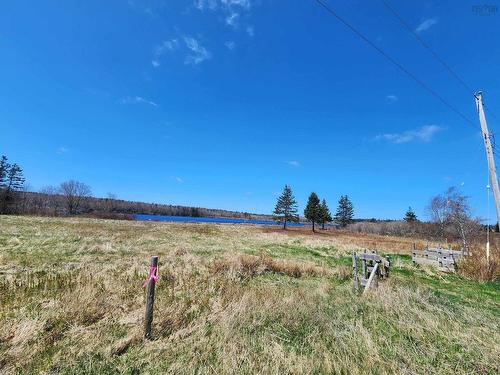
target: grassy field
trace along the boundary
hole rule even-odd
[[[480,283],[412,265],[408,255],[413,239],[358,235],[335,231],[312,236],[298,230],[285,233],[276,229],[247,226],[165,223],[2,216],[0,220],[0,373],[135,374],[237,374],[257,373],[280,374],[385,374],[500,374],[500,283]],[[358,296],[352,290],[350,251],[366,246],[375,246],[382,252],[392,253],[394,269],[389,279],[381,283],[378,289],[365,296]],[[142,341],[145,291],[142,287],[151,255],[158,255],[160,262],[154,317],[154,341]]]

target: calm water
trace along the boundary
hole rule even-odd
[[[270,220],[251,220],[247,219],[225,218],[201,217],[172,216],[171,216],[137,214],[133,215],[136,220],[145,221],[154,221],[177,222],[188,222],[211,223],[217,223],[240,224],[270,225],[278,225],[283,224]],[[292,226],[304,226],[304,223],[287,223],[287,225]]]

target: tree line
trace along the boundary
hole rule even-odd
[[[272,216],[217,209],[141,202],[118,199],[115,194],[109,192],[105,198],[92,197],[92,188],[83,182],[75,180],[65,181],[56,186],[47,186],[36,192],[29,189],[21,167],[15,163],[9,163],[7,156],[1,156],[0,161],[0,214],[25,214],[55,216],[84,215],[106,218],[132,218],[132,214],[143,214],[173,216],[241,218],[259,220],[269,220]]]
[[[87,215],[114,218],[131,218],[131,214],[142,214],[197,217],[204,216],[267,220],[272,217],[277,221],[282,221],[284,230],[289,222],[299,222],[298,206],[290,186],[286,185],[278,199],[272,216],[233,211],[184,206],[129,201],[117,199],[115,195],[109,192],[106,198],[93,197],[90,186],[80,181],[70,180],[63,182],[57,186],[48,186],[37,192],[29,191],[21,166],[8,160],[7,156],[0,156],[0,214],[28,214],[58,216],[75,215]],[[464,248],[468,248],[470,241],[479,236],[484,229],[480,219],[472,216],[468,200],[457,188],[452,187],[443,193],[432,197],[427,207],[427,211],[430,221],[421,223],[410,206],[401,221],[389,221],[373,220],[354,223],[354,212],[352,203],[346,194],[340,197],[335,215],[332,217],[326,199],[320,200],[316,193],[310,193],[304,212],[305,219],[312,223],[313,231],[318,223],[323,229],[327,223],[332,222],[355,231],[381,234],[429,236],[438,239],[459,239]]]
[[[479,217],[474,217],[469,203],[469,197],[460,192],[458,188],[454,187],[450,187],[443,193],[431,197],[426,208],[426,213],[430,220],[426,221],[420,221],[412,208],[410,206],[401,220],[377,220],[373,219],[368,221],[354,223],[348,227],[352,231],[384,235],[411,236],[429,238],[445,242],[454,241],[458,241],[465,250],[469,250],[472,243],[477,242],[481,237],[486,229]],[[489,229],[498,231],[498,223]]]
[[[353,217],[354,213],[352,203],[347,195],[341,195],[336,212],[332,219],[326,200],[320,200],[317,194],[313,192],[309,196],[304,212],[304,218],[311,223],[313,232],[317,223],[324,229],[326,223],[333,222],[344,228],[347,227],[353,231],[387,235],[417,236],[430,237],[442,240],[459,240],[465,250],[469,249],[471,241],[475,241],[484,229],[479,218],[472,216],[467,196],[463,195],[457,188],[451,187],[442,194],[432,197],[427,207],[427,211],[430,221],[421,222],[411,207],[406,211],[402,220],[378,220],[374,219],[354,222]],[[276,221],[283,222],[283,228],[286,229],[287,223],[299,221],[298,206],[290,186],[286,185],[277,200],[273,215]]]
[[[316,193],[312,192],[309,196],[304,212],[304,216],[308,221],[312,223],[312,231],[315,232],[315,224],[320,224],[323,230],[325,228],[325,224],[334,221],[342,227],[345,227],[353,221],[354,211],[352,203],[347,195],[343,195],[339,198],[336,214],[332,217],[327,203],[325,199],[320,200]],[[283,229],[287,229],[287,222],[299,222],[298,205],[290,186],[285,185],[282,192],[277,200],[273,215],[276,221],[283,222]]]

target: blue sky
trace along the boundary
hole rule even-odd
[[[430,197],[456,184],[470,197],[476,215],[486,216],[487,167],[479,130],[471,126],[402,73],[313,1],[217,0],[181,1],[15,1],[4,1],[0,6],[0,152],[22,166],[33,190],[72,178],[88,183],[97,197],[111,192],[124,199],[270,213],[284,184],[291,184],[302,210],[312,190],[334,207],[341,193],[350,195],[357,217],[399,218],[410,204],[421,218]],[[493,133],[500,124],[500,4],[491,1],[492,9],[477,9],[477,1],[394,1],[389,2],[470,86],[484,91],[485,101],[497,118],[486,115]],[[477,124],[474,99],[449,75],[381,3],[377,1],[329,1],[335,10]]]

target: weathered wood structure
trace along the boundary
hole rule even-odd
[[[378,254],[374,251],[368,254],[365,250],[359,254],[359,258],[361,261],[362,271],[361,269],[362,276],[361,281],[358,276],[357,263],[357,255],[353,250],[352,255],[352,262],[354,282],[354,287],[357,292],[359,289],[359,284],[364,287],[364,293],[371,288],[377,286],[379,279],[385,278],[389,276],[390,266],[390,261],[389,257],[384,257]]]
[[[152,334],[153,312],[154,304],[155,286],[157,282],[158,278],[157,274],[158,264],[158,256],[152,256],[151,261],[149,275],[145,282],[144,281],[143,287],[147,287],[146,304],[146,308],[144,328],[144,337],[147,339],[152,339]]]
[[[427,265],[431,265],[436,267],[441,270],[446,271],[455,271],[457,267],[458,261],[467,254],[462,251],[457,251],[450,248],[446,249],[441,247],[433,248],[427,248],[423,250],[418,250],[414,249],[412,253],[412,259],[415,264]]]

